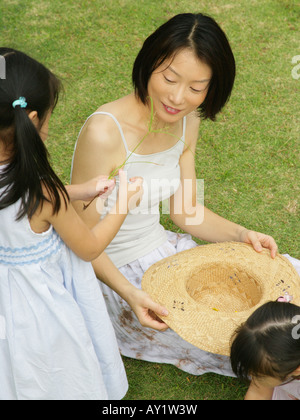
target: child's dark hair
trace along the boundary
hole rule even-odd
[[[293,332],[297,328],[297,322],[300,322],[300,307],[289,303],[279,302],[268,302],[254,312],[249,318],[236,332],[231,347],[231,363],[233,371],[239,379],[246,380],[268,376],[281,380],[283,383],[300,365],[300,340]]]
[[[6,79],[0,79],[0,140],[10,155],[7,166],[0,172],[0,187],[3,191],[0,198],[0,210],[5,208],[21,200],[21,204],[17,217],[18,221],[26,215],[31,218],[39,206],[43,204],[44,200],[51,201],[54,213],[58,212],[61,206],[60,192],[66,205],[69,198],[64,186],[51,167],[47,150],[38,132],[49,113],[55,108],[61,88],[61,84],[57,77],[44,66],[24,53],[10,48],[0,48],[0,55],[5,58],[6,72]],[[39,125],[38,130],[27,115],[31,111],[37,111]],[[24,96],[28,107],[12,106],[13,102]],[[49,195],[50,200],[46,198],[43,192],[43,185]]]
[[[228,39],[223,31],[213,18],[200,13],[198,14],[187,13],[177,15],[165,23],[147,38],[135,61],[132,74],[132,78],[136,96],[146,105],[148,94],[147,92],[149,80],[152,74],[166,59],[173,58],[175,54],[186,48],[191,49],[196,54],[197,58],[207,64],[212,70],[213,75],[205,101],[198,108],[200,115],[205,119],[215,120],[216,116],[221,110],[229,99],[233,88],[236,72],[235,60]]]

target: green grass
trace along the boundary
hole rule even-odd
[[[37,2],[30,0],[7,0],[0,5],[0,44],[23,50],[44,63],[64,80],[65,96],[60,102],[53,116],[48,144],[54,167],[64,182],[68,182],[73,149],[79,130],[86,118],[101,104],[131,92],[131,70],[134,59],[143,41],[156,27],[175,14],[183,12],[202,12],[212,15],[224,28],[230,40],[236,57],[238,70],[235,88],[228,105],[216,123],[206,121],[201,125],[197,153],[197,177],[205,179],[205,204],[219,214],[245,226],[271,234],[276,238],[281,252],[300,258],[299,195],[300,190],[299,121],[299,95],[300,81],[292,78],[292,57],[300,54],[299,37],[300,5],[298,1],[288,0],[182,0],[178,1],[142,0],[83,0],[79,2],[51,0]],[[199,377],[188,375],[172,366],[160,365],[124,358],[130,386],[126,399],[200,399],[242,399],[246,388],[235,379],[209,374]],[[163,223],[168,228],[177,229],[163,216]]]

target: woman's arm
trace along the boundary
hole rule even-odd
[[[164,331],[169,328],[164,322],[157,318],[156,314],[163,317],[168,315],[167,310],[162,306],[154,302],[149,296],[149,295],[133,286],[122,274],[112,262],[106,253],[104,252],[92,263],[97,277],[99,279],[113,290],[129,304],[133,310],[142,326],[155,329],[160,331]]]
[[[102,173],[107,175],[124,161],[126,155],[118,154],[122,151],[123,143],[119,133],[109,119],[101,117],[83,130],[78,142],[74,160],[72,179],[72,183],[79,184],[83,183],[98,176],[100,167]],[[155,303],[147,294],[133,286],[122,274],[112,262],[104,251],[100,256],[93,261],[93,265],[96,275],[102,282],[106,284],[120,296],[131,306],[140,322],[143,326],[163,331],[168,328],[166,324],[158,321],[154,313],[162,316],[166,316],[167,312],[165,308]],[[74,202],[75,209],[86,225],[92,228],[98,223],[100,215],[97,210],[95,201],[83,212],[82,202]]]
[[[198,136],[199,122],[194,118],[190,118],[188,122],[189,130],[187,133],[189,141],[189,146],[183,153],[180,160],[181,176],[181,186],[170,200],[170,216],[173,222],[181,229],[202,240],[210,242],[237,241],[252,244],[255,250],[260,252],[263,247],[270,249],[272,258],[275,258],[277,251],[277,246],[275,240],[270,236],[257,232],[251,231],[242,226],[225,219],[208,209],[201,203],[197,203],[197,194],[196,189],[197,183],[195,169],[195,156],[196,144]]]
[[[177,191],[171,199],[170,214],[172,221],[183,230],[198,238],[209,242],[240,241],[240,235],[245,228],[229,221],[214,213],[202,205],[202,203],[198,203],[196,192],[197,184],[194,165],[194,157],[191,150],[186,150],[183,154],[180,160],[181,174],[181,185]]]

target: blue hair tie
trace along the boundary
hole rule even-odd
[[[15,106],[20,106],[22,108],[26,108],[27,106],[26,98],[22,97],[18,97],[20,98],[16,100],[12,103],[13,108],[17,107]]]

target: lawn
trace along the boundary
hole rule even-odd
[[[298,0],[171,0],[104,0],[60,1],[4,0],[0,6],[0,37],[2,45],[22,50],[50,67],[64,82],[65,94],[54,113],[51,124],[48,145],[52,158],[53,166],[64,182],[68,183],[73,149],[80,128],[86,119],[99,105],[131,92],[131,71],[133,62],[145,38],[158,26],[175,14],[185,12],[201,12],[212,15],[225,30],[230,40],[237,62],[237,79],[230,102],[216,122],[204,121],[200,128],[196,162],[198,178],[205,179],[205,204],[214,211],[229,219],[253,229],[274,235],[281,251],[300,259],[299,193],[300,189],[300,118],[299,95],[300,82],[291,60],[300,53],[299,37],[300,7]],[[140,399],[157,400],[161,399],[222,400],[242,399],[246,388],[235,379],[209,374],[199,377],[191,376],[171,366],[153,364],[124,358],[130,386],[126,399]],[[167,228],[176,229],[164,214],[162,221]]]

